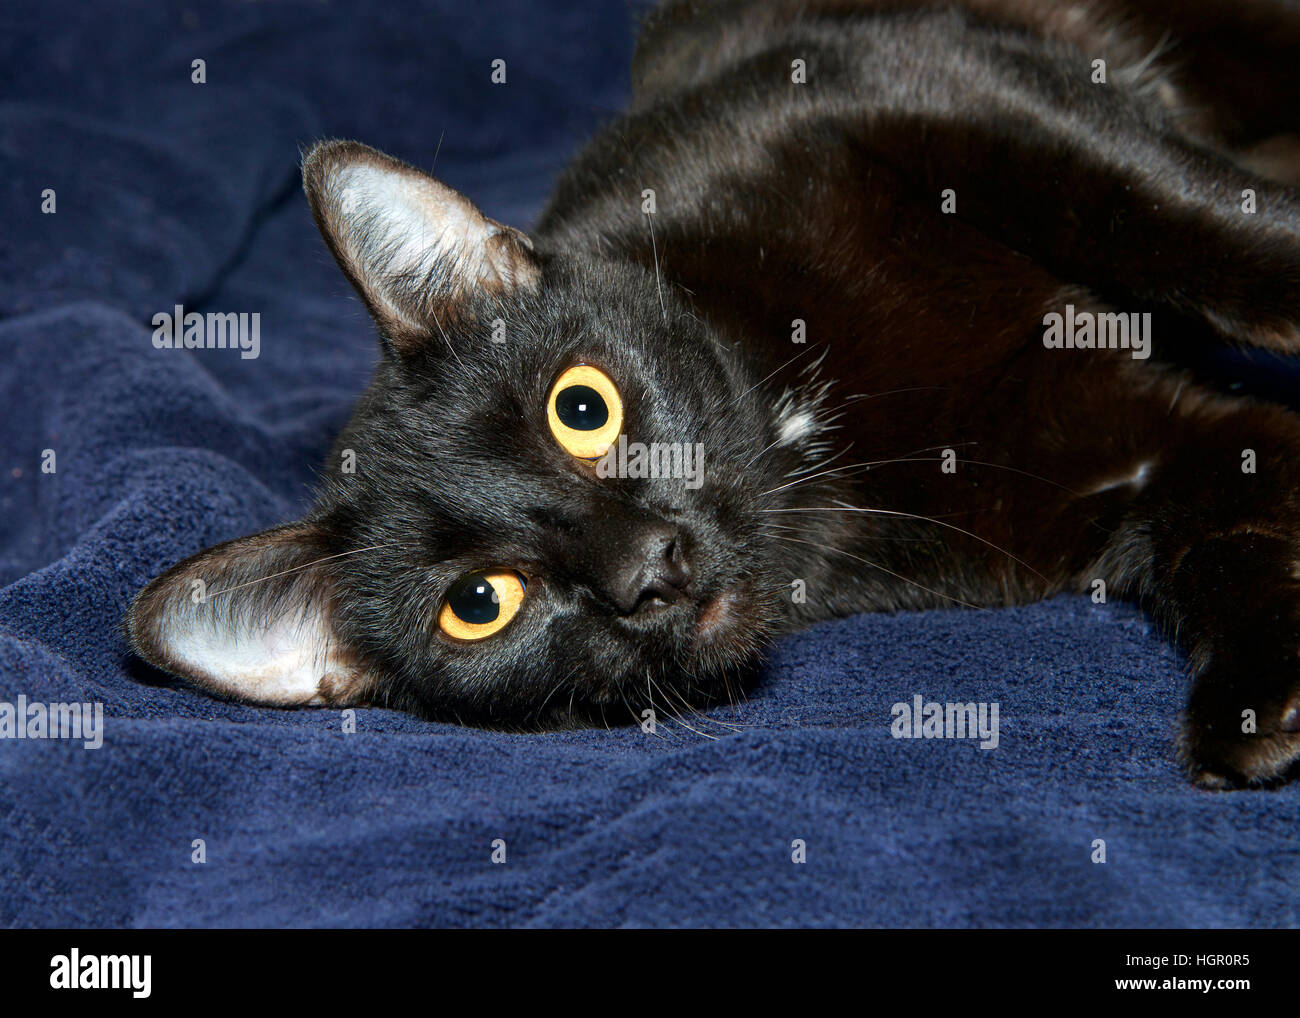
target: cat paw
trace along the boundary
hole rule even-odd
[[[1234,669],[1222,664],[1207,669],[1196,682],[1185,714],[1180,742],[1182,760],[1190,779],[1200,787],[1219,790],[1275,784],[1299,774],[1300,750],[1300,657],[1292,654],[1289,661],[1243,662]]]
[[[1182,725],[1179,753],[1191,780],[1205,788],[1231,788],[1271,784],[1300,775],[1300,586],[1295,564],[1300,558],[1300,540],[1260,532],[1261,528],[1242,526],[1237,532],[1192,546],[1183,557],[1170,587],[1173,602],[1189,609],[1183,616],[1184,635],[1194,679]]]

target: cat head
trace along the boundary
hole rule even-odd
[[[548,247],[486,217],[469,200],[421,171],[354,142],[318,144],[303,160],[304,185],[318,226],[337,261],[372,313],[384,350],[375,377],[334,447],[315,506],[303,520],[208,549],[159,576],[138,595],[127,617],[127,633],[140,656],[221,696],[266,705],[377,704],[453,720],[515,725],[630,720],[648,705],[671,711],[722,694],[742,676],[780,620],[793,575],[761,512],[808,454],[806,421],[794,427],[791,397],[775,402],[753,369],[644,268]]]

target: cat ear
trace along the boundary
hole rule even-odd
[[[362,144],[346,140],[318,143],[304,158],[302,169],[304,187],[316,221],[336,260],[371,310],[387,340],[399,354],[413,353],[430,343],[445,344],[440,331],[461,313],[467,298],[479,290],[501,291],[535,283],[538,273],[532,242],[521,232],[487,218],[462,195],[419,170]]]
[[[278,706],[358,704],[368,699],[370,674],[357,657],[335,637],[333,622],[333,583],[320,560],[332,557],[320,531],[311,524],[297,523],[221,544],[185,560],[152,581],[136,597],[125,619],[127,635],[135,651],[147,661],[224,697],[250,703]]]

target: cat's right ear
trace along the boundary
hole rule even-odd
[[[304,187],[316,221],[335,258],[369,308],[390,347],[400,355],[414,354],[430,343],[444,344],[442,334],[448,323],[462,317],[467,299],[479,290],[499,291],[535,284],[539,271],[530,240],[521,232],[485,217],[467,198],[418,169],[361,144],[347,140],[317,143],[304,158],[302,168]]]

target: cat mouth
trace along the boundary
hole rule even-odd
[[[739,596],[735,588],[725,589],[704,603],[697,616],[696,638],[699,643],[712,643],[722,638],[735,619]]]

